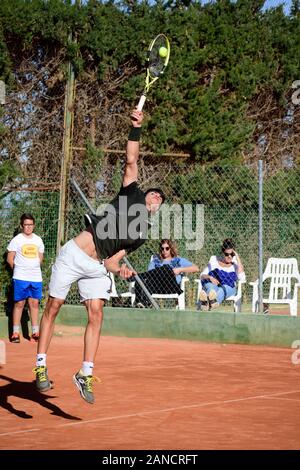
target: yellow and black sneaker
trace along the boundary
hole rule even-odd
[[[37,366],[37,367],[33,369],[33,371],[36,375],[36,386],[37,390],[41,392],[45,392],[53,388],[53,382],[49,380],[46,366]]]
[[[81,370],[80,371],[75,374],[74,373],[73,380],[74,384],[76,385],[79,390],[80,394],[84,400],[91,404],[95,403],[94,402],[94,397],[93,390],[92,386],[94,381],[99,382],[100,382],[100,379],[96,377],[91,375],[87,376],[84,376]]]

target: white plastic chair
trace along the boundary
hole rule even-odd
[[[112,284],[111,285],[111,292],[110,297],[113,298],[119,298],[117,297],[126,298],[130,298],[131,300],[131,304],[133,307],[135,300],[134,285],[135,283],[134,282],[130,282],[128,291],[120,293],[118,292],[116,288],[115,279],[113,273],[109,273],[109,275],[111,279]]]
[[[176,308],[180,310],[185,310],[185,284],[190,280],[185,276],[183,276],[181,280],[180,287],[182,291],[181,295],[176,293],[172,294],[152,294],[152,297],[156,299],[173,299],[177,300],[177,304]]]
[[[268,279],[270,279],[270,286],[268,296],[263,298],[263,303],[270,304],[289,304],[291,316],[297,316],[297,298],[298,288],[300,285],[300,275],[296,258],[269,258],[266,268],[263,274],[263,282]],[[248,283],[253,287],[252,308],[252,312],[255,313],[258,311],[258,284],[259,280],[258,279],[254,282]],[[294,278],[297,281],[292,288],[292,281]],[[293,288],[295,292],[291,292]]]
[[[173,299],[177,300],[177,309],[181,310],[185,310],[185,284],[189,279],[184,276],[181,281],[180,287],[183,292],[180,294],[175,293],[173,294],[152,294],[153,299]],[[110,275],[112,282],[111,293],[111,297],[131,298],[131,305],[134,306],[135,300],[135,282],[129,282],[129,288],[127,292],[119,293],[117,291],[114,278],[114,276],[111,272]]]
[[[239,313],[241,312],[242,298],[242,285],[246,282],[244,281],[238,281],[237,287],[237,291],[236,295],[233,295],[227,298],[226,297],[226,301],[233,301],[234,305],[234,311],[235,313]],[[200,293],[203,289],[202,284],[200,279],[195,280],[195,281],[198,285],[197,296],[197,300],[199,299]]]

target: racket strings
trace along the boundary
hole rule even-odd
[[[154,42],[148,56],[149,66],[148,65],[149,72],[151,77],[156,78],[157,78],[163,73],[164,69],[167,64],[168,56],[166,57],[161,57],[159,53],[160,48],[164,46],[167,50],[168,49],[168,45],[164,37],[158,37]]]

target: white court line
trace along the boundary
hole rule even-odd
[[[59,425],[55,426],[55,429],[85,424],[121,419],[136,417],[142,417],[146,415],[152,415],[156,414],[195,408],[202,408],[208,406],[214,405],[218,405],[218,406],[232,403],[236,403],[245,401],[266,398],[271,398],[282,395],[286,395],[300,392],[300,390],[293,390],[295,391],[282,392],[278,392],[273,394],[267,395],[260,395],[249,397],[228,400],[220,401],[216,401],[182,406],[149,411],[140,412],[131,414],[122,415],[100,418],[72,423],[66,423]],[[36,428],[32,429],[22,430],[4,433],[1,433],[0,436],[8,436],[16,434],[32,432],[37,431],[41,431],[41,429]],[[44,429],[50,427],[46,426]]]
[[[26,433],[40,431],[40,429],[38,428],[34,428],[32,429],[22,430],[10,432],[9,433],[5,433],[1,434],[1,436],[12,435],[23,433]]]
[[[265,398],[272,400],[274,400],[275,399],[289,401],[300,402],[300,400],[291,398],[284,398],[278,397],[280,398],[275,397],[271,397],[272,396],[268,397]]]

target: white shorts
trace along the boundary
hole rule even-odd
[[[81,302],[91,299],[102,299],[109,300],[111,292],[112,283],[104,264],[90,257],[78,247],[74,240],[69,240],[62,248],[52,268],[52,273],[49,286],[49,292],[50,296],[60,299],[65,299],[73,282],[77,282]]]

